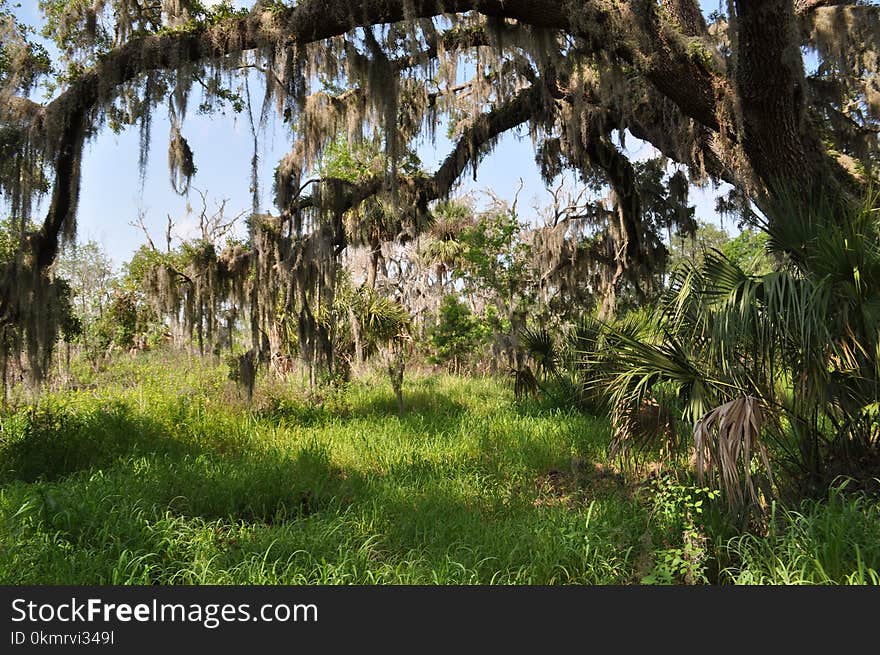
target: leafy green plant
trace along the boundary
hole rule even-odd
[[[551,333],[545,328],[528,328],[521,333],[521,344],[528,355],[535,361],[539,375],[544,376],[556,374],[560,355]]]
[[[438,312],[437,321],[429,333],[429,340],[433,353],[428,360],[434,363],[447,365],[454,372],[461,372],[468,357],[475,352],[484,338],[483,328],[468,307],[453,294],[445,296]]]
[[[786,482],[800,493],[820,490],[841,472],[870,478],[880,445],[880,424],[873,409],[880,394],[880,256],[880,224],[874,195],[844,214],[831,200],[817,198],[811,214],[792,218],[793,206],[781,192],[776,207],[779,217],[766,225],[769,249],[781,260],[777,269],[765,274],[750,274],[719,251],[709,251],[700,265],[692,265],[679,272],[655,313],[600,326],[601,336],[584,356],[603,362],[586,383],[604,397],[615,416],[630,416],[662,390],[674,400],[671,406],[685,423],[694,425],[700,474],[708,474],[733,507],[758,507],[775,493],[769,484],[756,484],[752,474],[754,466],[762,468],[769,483],[771,467],[787,474]],[[615,424],[620,440],[635,441],[648,435],[620,421]]]
[[[672,543],[654,552],[653,568],[640,580],[644,584],[704,584],[709,582],[707,575],[707,561],[710,555],[707,549],[707,540],[704,513],[709,504],[718,497],[719,492],[706,487],[695,487],[680,483],[667,475],[654,480],[652,488],[652,518],[660,524],[665,540]]]
[[[880,585],[880,504],[876,495],[855,491],[854,480],[840,479],[831,487],[825,498],[807,499],[792,507],[773,505],[766,535],[747,534],[731,538],[725,547],[731,563],[721,571],[720,582],[737,584],[842,584]]]

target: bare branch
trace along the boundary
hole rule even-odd
[[[169,254],[172,249],[172,232],[174,224],[171,214],[167,214],[166,239],[166,250]]]
[[[158,251],[145,224],[144,217],[145,219],[146,214],[145,210],[139,208],[137,218],[128,224],[133,227],[140,228],[147,240],[147,243],[151,250],[158,252]]]

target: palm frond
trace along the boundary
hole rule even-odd
[[[654,449],[658,449],[662,458],[667,458],[679,449],[680,444],[673,413],[652,396],[641,400],[638,405],[618,405],[612,412],[612,423],[614,434],[610,447],[611,458],[631,459]]]
[[[772,474],[767,451],[760,439],[763,417],[758,399],[751,396],[743,396],[722,404],[708,412],[696,422],[693,433],[696,456],[697,479],[702,483],[708,474],[723,491],[731,507],[741,507],[747,498],[752,504],[758,504],[759,498],[752,470],[753,457],[758,456],[767,474],[768,481],[772,484]]]
[[[524,350],[536,363],[539,373],[554,375],[557,371],[557,365],[560,355],[553,337],[546,328],[529,328],[522,331],[520,335],[520,342]]]
[[[527,396],[536,397],[538,393],[539,386],[537,380],[529,367],[527,366],[511,372],[514,378],[514,393],[516,401],[520,401]]]

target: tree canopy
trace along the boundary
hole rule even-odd
[[[172,121],[168,154],[172,185],[184,194],[196,165],[186,137],[186,117],[194,90],[202,92],[201,111],[246,101],[235,92],[234,79],[257,72],[265,77],[266,94],[257,119],[275,110],[290,127],[292,150],[278,165],[275,193],[281,216],[251,221],[254,280],[249,296],[255,345],[266,332],[265,318],[280,302],[298,316],[303,336],[321,335],[312,311],[315,297],[332,298],[336,259],[355,236],[343,217],[369,200],[391,209],[394,234],[415,234],[432,221],[431,204],[450,195],[458,178],[478,163],[505,132],[527,125],[535,144],[536,161],[548,183],[564,170],[576,171],[586,185],[609,192],[577,218],[602,226],[603,238],[592,254],[607,265],[606,285],[613,290],[626,282],[638,290],[662,265],[665,250],[654,234],[659,227],[694,230],[693,215],[687,211],[687,185],[724,180],[735,187],[729,206],[754,219],[753,202],[772,223],[778,189],[798,189],[792,221],[821,193],[844,205],[856,199],[876,174],[880,112],[878,6],[857,0],[732,0],[726,13],[703,14],[696,0],[357,0],[260,0],[243,9],[191,0],[41,0],[43,34],[55,41],[61,60],[55,62],[0,0],[0,189],[21,226],[27,225],[35,199],[48,194],[48,208],[38,231],[22,230],[18,253],[0,278],[0,322],[32,335],[48,335],[39,312],[61,241],[74,237],[83,145],[101,130],[136,124],[141,132],[141,168],[151,140],[151,113],[163,105]],[[381,133],[384,153],[379,165],[352,178],[313,176],[325,151],[342,133],[352,142]],[[435,129],[445,116],[456,144],[438,169],[428,173],[402,165],[415,136]],[[630,161],[619,144],[626,133],[649,143],[679,168],[657,191],[657,176]],[[41,83],[51,98],[42,104],[32,100]],[[44,336],[28,339],[38,351],[46,347]]]

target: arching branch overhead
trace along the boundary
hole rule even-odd
[[[431,200],[446,196],[469,165],[474,167],[503,132],[527,124],[546,174],[555,174],[567,167],[614,190],[627,267],[645,261],[643,208],[633,166],[614,142],[628,132],[689,169],[690,180],[725,179],[762,206],[778,184],[833,189],[844,204],[876,174],[880,90],[876,85],[878,40],[876,8],[858,3],[777,0],[729,3],[730,15],[707,20],[694,0],[611,2],[604,0],[358,0],[259,1],[246,11],[207,10],[188,0],[141,5],[120,0],[99,0],[90,5],[57,3],[52,26],[69,73],[57,77],[55,98],[41,106],[28,99],[35,79],[48,70],[23,37],[14,42],[21,70],[0,71],[0,145],[12,163],[0,167],[0,189],[23,216],[51,177],[51,200],[40,231],[27,237],[29,257],[18,257],[15,272],[4,276],[0,315],[13,323],[28,313],[10,286],[26,271],[46,277],[61,238],[74,234],[83,144],[109,122],[140,124],[142,151],[149,149],[151,109],[167,101],[172,121],[172,181],[184,193],[195,167],[183,131],[191,86],[200,85],[210,101],[236,101],[229,80],[256,70],[267,78],[263,116],[273,104],[292,132],[294,147],[279,167],[278,203],[291,223],[286,239],[312,239],[306,243],[289,242],[277,252],[282,261],[301,261],[309,253],[337,254],[347,245],[342,214],[381,196],[425,213]],[[385,145],[382,170],[355,182],[325,179],[305,198],[302,179],[313,174],[328,144],[341,133],[356,141],[366,131],[380,132]],[[398,160],[418,135],[435,130],[445,115],[456,145],[434,175],[400,175]],[[800,47],[814,48],[821,62],[816,74],[806,74]],[[329,260],[318,267],[326,290],[333,272]],[[301,293],[297,310],[309,322]]]

